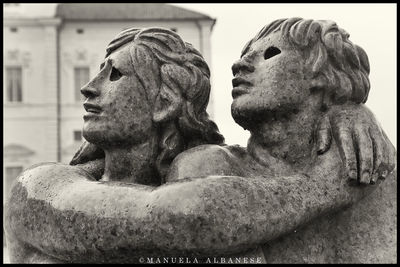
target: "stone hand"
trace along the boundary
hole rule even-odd
[[[362,184],[375,184],[379,178],[384,178],[395,169],[396,151],[386,135],[381,128],[371,111],[364,105],[346,104],[348,105],[332,106],[321,120],[319,126],[317,133],[318,154],[324,153],[331,147],[332,137],[338,146],[341,158],[344,163],[345,172],[350,180],[357,180]]]

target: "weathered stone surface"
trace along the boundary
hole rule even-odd
[[[6,233],[12,262],[135,263],[146,257],[189,257],[203,261],[208,257],[259,257],[266,262],[291,263],[396,262],[396,200],[396,151],[369,110],[364,106],[370,87],[368,79],[369,65],[366,53],[348,40],[348,35],[333,22],[293,19],[275,21],[263,28],[257,36],[247,44],[240,59],[233,66],[232,116],[237,123],[252,133],[247,148],[223,145],[223,138],[205,111],[210,89],[208,68],[200,54],[173,32],[162,29],[129,29],[120,33],[108,46],[106,58],[99,73],[81,91],[87,98],[85,103],[84,136],[89,142],[83,144],[70,165],[54,164],[37,165],[25,171],[16,181],[5,211]]]
[[[7,232],[16,234],[10,242],[24,241],[34,248],[60,260],[75,262],[131,262],[138,259],[133,256],[184,256],[193,257],[225,255],[233,253],[238,253],[263,242],[308,221],[310,217],[323,214],[326,209],[337,210],[368,193],[358,187],[353,190],[336,190],[349,187],[346,181],[334,181],[321,179],[304,181],[305,177],[292,177],[288,179],[281,179],[272,184],[266,180],[245,179],[240,177],[212,177],[195,180],[191,183],[181,182],[159,187],[153,190],[119,182],[98,182],[88,180],[83,172],[75,167],[68,167],[58,164],[40,166],[25,172],[19,179],[12,192],[13,197],[6,213],[8,224]],[[10,250],[10,256],[17,262],[25,262],[26,255],[19,256],[20,250]],[[32,254],[28,254],[29,261],[42,259],[43,255],[31,258]],[[305,196],[311,192],[316,195],[312,199]],[[211,198],[218,193],[219,199]],[[288,196],[299,201],[294,203]]]
[[[267,244],[263,248],[265,258],[267,263],[396,263],[397,253],[397,172],[389,176],[376,191],[361,200],[352,206],[341,211],[318,218],[311,223],[299,228]]]

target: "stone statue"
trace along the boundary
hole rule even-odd
[[[124,30],[111,42],[99,73],[81,91],[86,97],[83,133],[86,140],[69,165],[47,163],[30,167],[17,179],[6,207],[6,234],[12,262],[108,262],[125,263],[140,262],[146,257],[186,257],[193,259],[245,254],[255,249],[266,262],[395,262],[396,196],[396,151],[368,109],[364,106],[369,90],[369,65],[366,53],[348,40],[349,35],[332,22],[293,18],[274,21],[265,27],[246,45],[241,57],[233,66],[232,114],[236,122],[251,133],[247,148],[225,145],[216,125],[208,117],[206,110],[210,89],[208,67],[201,55],[174,32],[160,28]]]
[[[96,155],[105,156],[105,167],[102,181],[121,181],[152,185],[160,185],[165,177],[168,167],[175,156],[184,150],[202,144],[219,144],[223,142],[223,136],[219,134],[217,126],[209,119],[205,110],[208,103],[210,88],[209,78],[210,72],[200,53],[189,44],[182,41],[178,35],[162,29],[150,29],[144,30],[130,29],[119,34],[108,46],[105,60],[98,75],[81,90],[87,101],[83,104],[87,112],[84,116],[83,136],[101,151],[92,151],[85,144],[71,162],[84,162],[85,156]],[[136,39],[133,47],[132,38]]]

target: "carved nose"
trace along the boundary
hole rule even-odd
[[[254,72],[255,68],[255,67],[243,59],[239,59],[233,64],[232,68],[233,76],[234,76],[239,72],[241,71]]]
[[[86,98],[92,98],[100,95],[100,93],[97,89],[92,86],[90,82],[89,83],[82,87],[80,91]]]

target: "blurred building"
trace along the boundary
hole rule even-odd
[[[203,55],[211,67],[210,36],[215,20],[206,15],[167,4],[4,4],[3,34],[4,38],[3,59],[4,138],[3,157],[4,190],[8,189],[12,180],[24,169],[35,163],[50,161],[57,161],[68,163],[82,142],[83,109],[80,88],[96,74],[104,58],[106,46],[118,32],[127,28],[162,27],[176,31],[184,40],[193,44]]]

